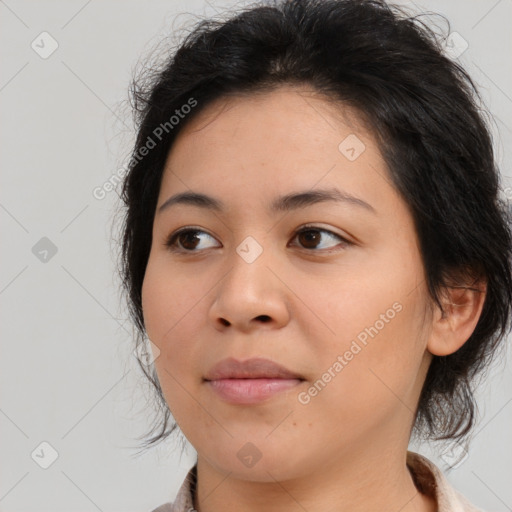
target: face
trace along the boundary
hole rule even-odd
[[[203,460],[215,469],[257,481],[292,478],[310,472],[336,468],[340,461],[355,460],[380,448],[406,448],[418,398],[428,366],[425,277],[413,221],[406,204],[396,192],[374,139],[348,108],[330,103],[311,91],[288,86],[264,94],[226,99],[211,104],[179,134],[167,158],[154,220],[153,240],[142,291],[144,318],[148,336],[160,352],[154,363],[166,400],[179,427]],[[216,364],[230,357],[242,362],[258,356],[286,367],[296,378],[205,381]],[[178,201],[160,208],[171,196],[186,192],[208,195],[221,206],[214,208],[205,201]],[[330,199],[318,193],[329,191]]]

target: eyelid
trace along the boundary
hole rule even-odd
[[[323,227],[316,223],[309,223],[301,226],[295,230],[294,229],[294,234],[299,233],[308,229],[321,231],[326,232],[346,241],[348,243],[356,243],[350,240],[349,235],[343,234],[338,233],[327,227]]]
[[[198,232],[206,234],[215,240],[217,238],[204,229],[197,226],[185,226],[173,232],[165,238],[164,244],[169,250],[175,242],[178,236],[182,233],[191,231],[192,232]],[[193,251],[180,249],[176,249],[175,252],[179,252],[179,251],[192,254],[200,251]]]
[[[332,235],[340,240],[342,245],[347,246],[353,246],[357,244],[350,240],[349,237],[340,234],[328,228],[323,227],[315,223],[309,223],[301,226],[294,231],[292,240],[294,240],[301,232],[310,230],[314,230],[327,233],[330,235]],[[299,247],[301,250],[313,253],[324,254],[328,254],[334,252],[338,252],[341,250],[335,246],[331,248],[327,249],[320,250],[310,249]]]

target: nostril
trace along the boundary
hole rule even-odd
[[[266,323],[270,321],[271,320],[269,316],[267,315],[261,315],[257,317],[259,319]]]

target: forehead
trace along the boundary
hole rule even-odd
[[[348,105],[334,100],[315,90],[297,85],[288,84],[269,90],[234,94],[216,99],[204,107],[178,134],[174,146],[179,145],[184,138],[205,141],[215,138],[223,138],[226,144],[236,136],[253,135],[258,131],[258,139],[251,137],[255,143],[273,138],[279,132],[286,137],[288,144],[298,141],[304,143],[305,134],[314,143],[328,130],[339,136],[344,130],[350,133],[359,133],[366,138],[373,138],[364,126],[362,114]]]
[[[354,110],[329,101],[314,91],[287,86],[269,92],[222,98],[210,104],[186,125],[178,135],[168,155],[161,187],[161,196],[189,190],[216,191],[220,195],[243,203],[244,199],[256,195],[268,202],[269,196],[283,195],[299,189],[335,188],[376,201],[386,186],[388,193],[395,194],[386,177],[387,169],[374,138],[361,121]]]

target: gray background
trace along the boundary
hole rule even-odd
[[[0,511],[145,511],[173,498],[193,460],[194,452],[190,446],[181,458],[178,442],[172,441],[138,458],[135,438],[145,432],[151,415],[144,405],[149,392],[132,358],[131,327],[119,295],[119,284],[114,274],[115,259],[110,240],[117,197],[114,190],[100,200],[92,194],[125,164],[133,137],[130,113],[126,103],[128,84],[137,61],[148,56],[154,45],[194,18],[180,12],[213,15],[234,2],[172,1],[0,1],[0,51],[1,167],[0,220],[3,236],[0,276],[0,302],[3,313],[0,366]],[[512,0],[449,1],[431,0],[403,5],[444,13],[469,47],[458,57],[475,79],[494,118],[495,143],[506,186],[510,187],[512,96],[511,36]],[[448,474],[449,480],[475,504],[489,511],[512,511],[512,439],[512,372],[508,354],[492,369],[478,396],[482,416],[467,458]],[[450,456],[434,446],[415,447],[445,469]],[[51,462],[54,449],[58,458],[45,470],[40,466]],[[55,40],[59,46],[53,54],[46,56]],[[503,192],[512,200],[512,188]]]

